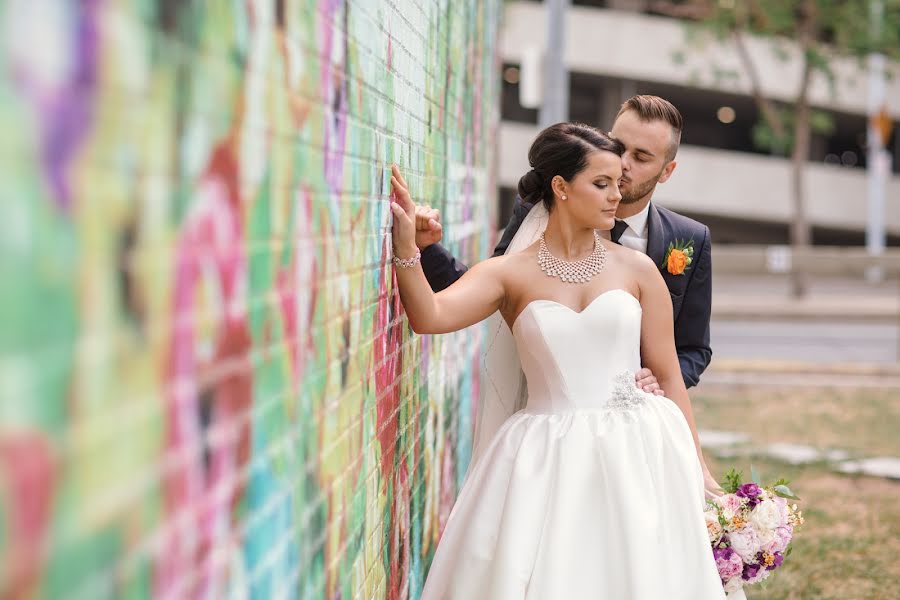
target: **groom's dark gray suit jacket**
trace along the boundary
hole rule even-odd
[[[674,333],[677,352],[685,385],[689,388],[695,386],[711,360],[712,352],[710,345],[711,267],[710,232],[705,225],[664,208],[655,206],[651,201],[648,217],[648,238],[647,253],[659,268],[669,290],[674,310]],[[434,292],[445,289],[466,273],[467,267],[458,261],[441,244],[433,244],[422,251],[421,263],[426,276]],[[691,266],[681,275],[671,275],[663,263],[669,244],[676,241],[694,242],[694,253]],[[506,228],[493,256],[503,255],[533,205],[523,202],[517,196],[513,216]]]

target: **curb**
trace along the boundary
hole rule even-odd
[[[874,377],[900,377],[900,363],[814,363],[808,362],[759,359],[714,359],[706,372],[722,374],[733,373],[782,374],[798,375],[802,374],[813,375],[840,375]]]
[[[794,320],[811,321],[828,319],[844,322],[887,322],[900,323],[900,309],[897,302],[887,300],[878,304],[861,300],[857,302],[848,300],[837,303],[820,303],[800,301],[778,300],[760,298],[758,302],[750,302],[745,299],[738,301],[713,301],[711,315],[713,319],[772,320]]]

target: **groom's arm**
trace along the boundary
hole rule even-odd
[[[439,242],[424,248],[421,252],[421,263],[426,279],[435,293],[444,290],[460,278],[468,269],[466,265],[459,261],[453,256]]]
[[[691,266],[692,273],[690,281],[684,295],[682,307],[678,319],[675,323],[675,336],[676,348],[684,382],[687,388],[695,386],[699,383],[700,377],[710,363],[712,352],[710,345],[710,325],[712,289],[711,282],[711,245],[709,228],[704,227],[702,240],[696,247],[696,253]]]
[[[421,262],[426,278],[435,293],[447,288],[460,278],[469,269],[466,265],[459,261],[445,248],[438,242],[427,247],[421,251]],[[517,195],[512,218],[507,225],[499,242],[495,248],[492,256],[496,257],[504,254],[515,234],[533,205],[529,203],[524,203]]]

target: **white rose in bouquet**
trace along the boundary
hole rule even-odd
[[[785,498],[778,496],[774,496],[773,501],[778,507],[780,511],[781,522],[780,525],[782,526],[788,523],[790,513],[787,500]]]
[[[773,530],[769,529],[761,528],[751,525],[754,529],[757,535],[760,545],[761,550],[765,548],[775,540],[775,534]]]
[[[731,543],[731,547],[742,559],[746,563],[752,563],[756,561],[756,557],[760,550],[760,542],[754,527],[746,526],[736,531],[729,533],[728,537]]]
[[[758,532],[762,530],[772,531],[783,524],[782,511],[778,504],[772,500],[765,500],[757,505],[750,514],[750,522]]]
[[[743,588],[743,581],[741,576],[738,575],[728,580],[724,585],[724,589],[726,593],[733,593]]]

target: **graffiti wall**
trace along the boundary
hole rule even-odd
[[[442,210],[447,245],[465,261],[488,255],[498,91],[496,45],[500,0],[6,0],[0,8],[0,597],[96,598],[416,598],[468,461],[481,329],[440,337],[415,337],[403,318],[390,266],[389,167],[398,162],[418,199]]]

